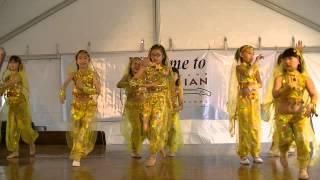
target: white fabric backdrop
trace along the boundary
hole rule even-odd
[[[60,122],[61,118],[61,106],[58,100],[59,88],[61,84],[60,81],[60,59],[42,59],[40,60],[32,60],[24,61],[26,68],[28,78],[29,82],[30,92],[30,105],[32,113],[32,117],[34,122],[37,126],[47,126],[49,130],[60,129],[64,129],[65,126]],[[4,110],[1,115],[1,119],[2,121],[7,119],[6,114],[7,114],[5,105]],[[6,69],[7,65],[7,61],[2,68],[2,72]]]

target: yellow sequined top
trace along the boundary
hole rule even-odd
[[[143,83],[143,80],[141,79],[133,79],[130,74],[129,76],[127,73],[118,83],[117,86],[119,88],[124,88],[126,92],[127,97],[127,101],[139,102],[143,100],[145,93],[145,88],[142,87]]]
[[[93,82],[94,80],[95,72],[91,70],[86,70],[88,71],[79,71],[75,72],[73,79],[76,84],[79,79],[82,83],[83,83],[84,87],[80,89],[76,86],[74,86],[72,93],[75,99],[84,100],[88,100],[93,99],[94,95],[98,94],[97,93],[96,87],[95,87]]]
[[[117,87],[125,89],[127,98],[127,102],[133,102],[138,103],[143,101],[144,100],[145,92],[146,91],[144,87],[142,87],[143,83],[143,80],[141,79],[133,79],[130,75],[126,75],[117,85]]]
[[[243,73],[237,73],[238,81],[240,89],[241,88],[257,88],[261,85],[257,82],[256,77],[256,73],[259,72],[258,67],[258,66],[254,64],[254,65],[251,66],[246,63],[242,63],[238,66],[243,70]]]
[[[19,81],[12,86],[9,86],[4,89],[5,92],[6,90],[6,96],[8,100],[9,105],[12,104],[16,104],[26,100],[24,95],[23,92],[23,88],[22,79],[19,73],[12,73],[12,74],[8,76],[5,78],[5,82],[8,82],[10,80],[15,80]]]
[[[166,92],[166,91],[168,88],[168,77],[169,71],[168,67],[163,67],[159,65],[154,65],[147,67],[147,68],[145,72],[145,79],[144,77],[145,83],[157,83],[157,87],[155,88],[150,88],[146,91],[149,93]]]
[[[303,104],[303,100],[304,92],[306,87],[306,83],[307,77],[303,74],[297,71],[292,71],[294,72],[287,72],[282,75],[282,87],[286,87],[290,86],[290,83],[292,83],[296,84],[295,88],[291,88],[287,96],[283,97],[280,97],[280,100],[283,101],[289,101],[302,102]]]
[[[257,82],[256,75],[259,71],[258,67],[256,64],[250,65],[246,63],[241,63],[239,66],[239,70],[240,68],[242,72],[241,73],[237,71],[237,76],[239,88],[240,89],[246,88],[250,90],[249,97],[251,99],[256,99],[258,98],[257,89],[261,87],[261,84]],[[243,96],[241,95],[240,95],[241,97]]]

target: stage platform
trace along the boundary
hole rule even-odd
[[[215,145],[184,145],[175,158],[163,158],[159,157],[156,167],[146,168],[143,163],[147,155],[147,146],[143,146],[143,158],[139,160],[130,158],[130,156],[125,145],[97,145],[92,153],[86,158],[81,161],[81,167],[72,167],[71,162],[68,158],[69,152],[68,148],[64,145],[37,145],[37,153],[35,157],[28,157],[28,146],[21,145],[20,159],[13,159],[9,161],[5,158],[8,153],[3,145],[0,147],[0,180],[70,180],[138,180],[149,179],[156,180],[160,179],[175,180],[248,180],[293,180],[297,179],[298,168],[295,162],[295,156],[289,157],[290,166],[289,170],[283,170],[277,158],[268,157],[266,152],[270,144],[263,144],[263,149],[266,151],[262,153],[264,164],[255,164],[248,166],[241,166],[235,152],[235,146],[232,144],[217,144]],[[310,168],[310,179],[319,179],[320,175],[320,165],[318,164]]]

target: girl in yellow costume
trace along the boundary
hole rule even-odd
[[[134,79],[133,76],[139,71],[141,64],[142,60],[138,57],[130,58],[129,66],[126,73],[118,83],[117,86],[119,88],[125,88],[127,97],[126,101],[123,114],[123,120],[121,124],[121,131],[127,142],[129,142],[129,146],[132,153],[132,158],[141,158],[140,154],[141,146],[143,142],[144,138],[142,130],[142,114],[144,98],[145,88],[141,87],[143,83],[143,79]]]
[[[88,52],[84,50],[80,50],[76,55],[75,58],[77,69],[75,72],[70,73],[63,85],[60,92],[60,99],[61,103],[64,103],[66,97],[65,92],[67,86],[72,80],[74,83],[74,87],[72,92],[73,96],[72,104],[71,109],[71,128],[69,132],[67,132],[67,141],[70,148],[71,148],[70,157],[73,161],[72,166],[80,166],[80,159],[84,157],[88,154],[93,150],[97,135],[95,129],[95,116],[97,109],[97,97],[100,92],[101,87],[98,74],[90,63],[91,60]]]
[[[34,143],[38,136],[38,133],[32,129],[32,124],[31,116],[29,108],[29,88],[27,79],[24,67],[21,60],[19,56],[11,56],[8,63],[7,70],[4,75],[3,83],[0,87],[1,94],[5,94],[7,102],[9,108],[6,131],[6,139],[7,149],[12,152],[7,158],[14,158],[19,156],[19,147],[20,135],[24,142],[30,145],[30,155],[35,155],[35,145]]]
[[[143,109],[143,131],[146,135],[150,143],[149,152],[151,153],[145,163],[147,166],[154,166],[156,162],[156,156],[158,152],[164,148],[167,135],[167,124],[169,116],[169,112],[172,106],[170,95],[171,91],[168,90],[172,87],[170,84],[171,75],[171,71],[167,61],[167,56],[164,47],[161,45],[155,45],[150,48],[148,58],[144,59],[143,65],[139,71],[134,77],[134,79],[138,79],[142,77],[144,83],[143,87],[147,88]]]
[[[173,67],[172,69],[174,85],[174,90],[172,93],[172,99],[173,107],[172,111],[169,115],[168,123],[167,125],[168,133],[168,137],[166,145],[169,151],[169,155],[170,157],[174,157],[176,152],[178,149],[183,143],[183,139],[181,130],[179,113],[183,108],[183,88],[180,79],[179,71],[178,69]]]
[[[304,60],[299,50],[292,48],[288,48],[282,54],[282,62],[283,70],[281,74],[275,78],[275,82],[273,88],[273,96],[276,100],[278,102],[276,112],[276,124],[278,131],[280,155],[280,162],[284,168],[288,168],[287,153],[292,142],[295,141],[297,148],[297,159],[299,163],[299,179],[308,179],[309,175],[308,176],[307,168],[310,162],[310,155],[311,149],[309,143],[314,142],[314,138],[310,135],[311,131],[309,119],[313,111],[315,112],[317,100],[317,93],[313,83],[306,70]],[[304,95],[306,91],[311,99],[310,103],[306,103]]]
[[[240,157],[240,163],[246,165],[251,164],[248,158],[249,152],[253,158],[255,163],[262,163],[263,161],[260,157],[261,120],[260,119],[260,105],[259,100],[258,89],[261,88],[261,80],[259,72],[257,62],[263,57],[260,55],[257,57],[255,62],[253,63],[254,50],[252,46],[244,45],[238,49],[235,55],[235,61],[232,67],[232,71],[229,88],[228,104],[227,106],[229,115],[230,123],[230,132],[232,136],[235,134],[235,121],[238,121],[238,154]]]
[[[280,156],[279,145],[278,131],[276,127],[275,119],[275,112],[277,108],[277,100],[276,102],[272,95],[272,91],[274,83],[275,78],[281,74],[283,70],[282,71],[283,68],[281,64],[282,62],[282,55],[281,53],[278,57],[277,61],[273,70],[273,74],[272,75],[269,79],[265,96],[262,105],[262,111],[264,115],[265,115],[263,119],[270,122],[271,128],[273,130],[272,143],[269,152],[270,155],[276,157]],[[304,46],[301,40],[296,45],[296,49],[300,51],[302,53]],[[295,151],[295,143],[293,142],[288,152],[288,154],[293,154]]]

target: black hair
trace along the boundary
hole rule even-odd
[[[177,73],[178,77],[178,78],[175,82],[176,87],[177,86],[180,86],[180,74],[178,69],[174,67],[172,67],[172,71],[175,73]]]
[[[279,54],[278,58],[277,59],[277,64],[280,65],[283,58],[282,54]]]
[[[18,71],[22,70],[23,65],[22,67],[22,61],[20,57],[15,55],[13,55],[9,58],[8,65],[12,62],[17,63],[18,63]],[[8,70],[8,66],[7,67]]]
[[[163,56],[162,63],[162,65],[167,65],[166,63],[167,55],[165,49],[162,45],[158,44],[156,44],[152,46],[149,51],[148,55],[150,58],[151,60],[151,52],[154,50],[159,49],[161,52]]]
[[[289,48],[285,50],[282,54],[282,58],[283,60],[287,58],[295,57],[298,58],[298,59],[300,63],[298,66],[297,70],[301,73],[302,73],[301,60],[301,58],[297,50],[293,48]]]

